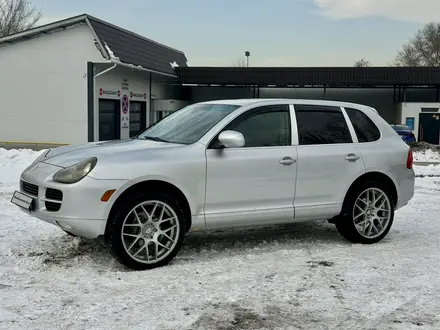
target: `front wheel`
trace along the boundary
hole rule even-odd
[[[177,201],[168,194],[160,192],[146,193],[128,197],[122,204],[119,211],[114,217],[109,219],[106,237],[107,244],[113,257],[121,263],[133,269],[140,270],[150,269],[166,265],[176,256],[182,245],[185,233],[186,232],[184,215]]]
[[[394,202],[388,188],[379,182],[367,182],[356,187],[353,191],[349,192],[350,195],[344,204],[341,216],[336,223],[336,228],[343,237],[354,243],[371,244],[381,241],[388,233],[392,225],[394,217]]]

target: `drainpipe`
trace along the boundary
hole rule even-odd
[[[116,68],[117,64],[118,63],[113,63],[115,64],[111,67],[95,75],[94,75],[93,79],[94,97],[94,139],[95,141],[99,141],[99,101],[98,103],[99,98],[96,94],[96,78]]]

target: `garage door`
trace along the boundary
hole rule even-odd
[[[141,131],[146,128],[146,102],[130,101],[130,137],[134,136]]]
[[[120,100],[113,100],[99,99],[99,139],[100,141],[120,139]]]

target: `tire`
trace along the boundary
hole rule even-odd
[[[393,223],[394,217],[394,211],[395,205],[392,196],[387,187],[379,182],[366,182],[357,186],[353,189],[349,191],[343,206],[342,212],[335,224],[338,231],[342,237],[353,243],[368,244],[376,243],[382,240],[388,233]],[[367,191],[370,193],[370,201],[374,201],[372,191],[377,201],[369,206],[364,201]],[[361,207],[364,211],[362,214]],[[382,202],[384,203],[381,209]],[[381,211],[387,209],[388,211]]]
[[[169,263],[177,254],[182,246],[186,230],[184,214],[176,199],[164,192],[158,191],[142,193],[127,197],[119,206],[119,209],[115,216],[108,219],[105,238],[106,243],[112,256],[120,263],[134,270],[145,270],[163,266]],[[137,218],[133,210],[136,210]],[[147,217],[144,210],[149,214]]]

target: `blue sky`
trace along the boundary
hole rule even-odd
[[[425,23],[440,18],[440,0],[237,0],[127,0],[123,1],[109,0],[34,0],[33,2],[44,14],[42,23],[48,22],[83,13],[87,13],[185,52],[190,66],[228,66],[243,58],[246,50],[251,51],[250,66],[351,66],[357,60],[365,57],[374,65],[386,65],[393,60],[399,49]]]

